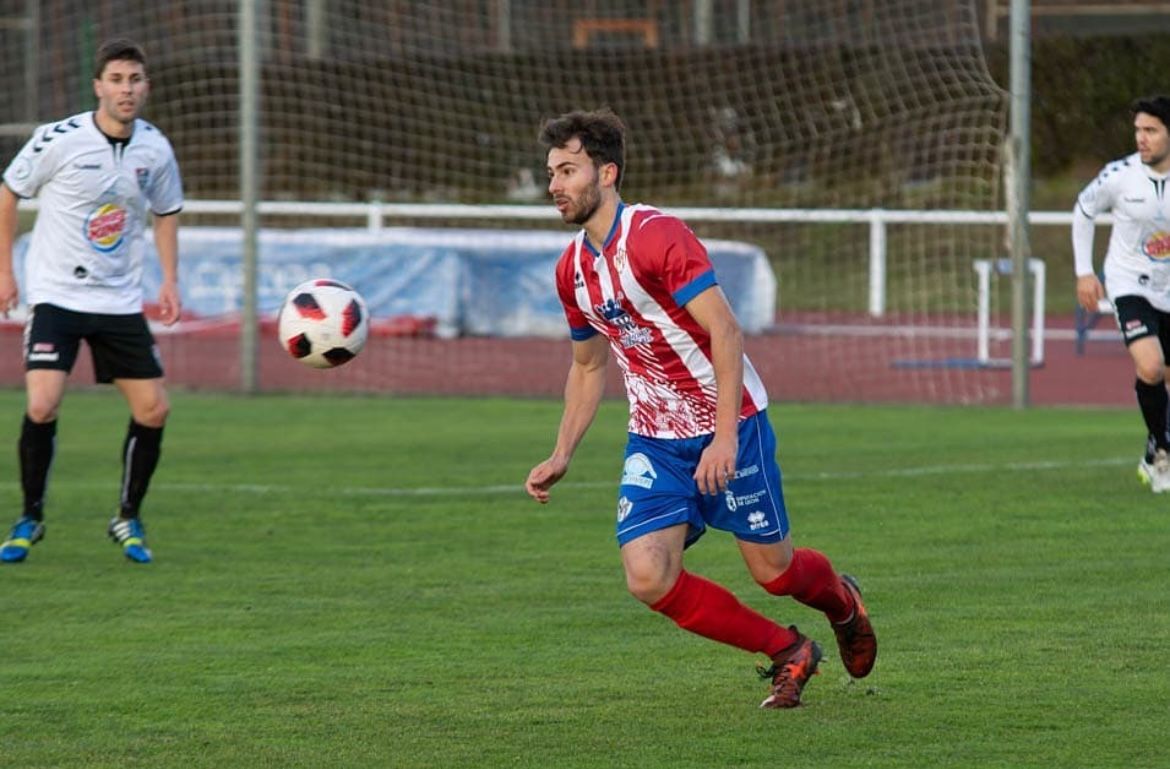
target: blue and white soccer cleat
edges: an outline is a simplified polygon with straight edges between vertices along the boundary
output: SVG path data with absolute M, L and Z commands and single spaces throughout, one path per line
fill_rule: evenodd
M 0 545 L 0 562 L 9 563 L 16 563 L 24 561 L 32 545 L 44 538 L 45 528 L 44 522 L 28 517 L 21 517 L 12 528 L 9 538 Z
M 110 522 L 108 529 L 109 536 L 115 543 L 120 544 L 127 559 L 137 563 L 151 563 L 152 555 L 145 542 L 145 533 L 143 525 L 137 518 L 127 520 L 116 515 Z

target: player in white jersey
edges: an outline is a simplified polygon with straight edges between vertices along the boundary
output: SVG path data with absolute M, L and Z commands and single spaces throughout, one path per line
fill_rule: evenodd
M 27 405 L 19 442 L 20 472 L 25 509 L 0 549 L 0 562 L 23 562 L 32 545 L 44 537 L 44 497 L 54 453 L 58 410 L 82 340 L 89 345 L 97 381 L 116 385 L 132 412 L 122 450 L 123 467 L 119 507 L 107 532 L 129 560 L 144 564 L 152 560 L 138 511 L 160 456 L 161 439 L 169 408 L 158 351 L 144 315 L 141 282 L 148 212 L 153 218 L 153 232 L 163 277 L 157 304 L 161 321 L 169 326 L 179 319 L 177 216 L 184 203 L 180 175 L 171 146 L 159 130 L 139 117 L 149 91 L 143 51 L 130 40 L 114 40 L 103 45 L 97 53 L 93 83 L 98 109 L 41 126 L 6 169 L 0 189 L 0 309 L 6 317 L 21 299 L 12 267 L 18 198 L 39 197 L 39 211 L 25 260 L 23 298 L 29 309 L 24 341 Z
M 1107 165 L 1079 195 L 1074 212 L 1072 234 L 1079 304 L 1087 311 L 1095 312 L 1106 291 L 1115 308 L 1117 320 L 1136 370 L 1135 392 L 1148 433 L 1145 453 L 1138 465 L 1138 477 L 1156 493 L 1170 490 L 1170 434 L 1168 426 L 1168 398 L 1165 373 L 1170 340 L 1170 195 L 1166 189 L 1170 166 L 1170 97 L 1157 96 L 1136 100 L 1131 107 L 1137 152 Z M 1115 219 L 1104 262 L 1104 286 L 1093 268 L 1094 219 L 1098 214 L 1112 210 Z
M 640 601 L 692 633 L 771 658 L 771 691 L 761 707 L 788 708 L 800 705 L 803 688 L 821 661 L 821 647 L 794 627 L 785 628 L 746 606 L 724 587 L 683 569 L 683 551 L 711 527 L 732 533 L 752 577 L 769 593 L 789 596 L 824 613 L 831 623 L 846 670 L 858 679 L 870 673 L 877 653 L 876 639 L 855 581 L 837 573 L 822 552 L 792 546 L 764 388 L 744 354 L 741 329 L 718 285 L 704 246 L 682 222 L 649 206 L 623 204 L 618 193 L 624 166 L 624 125 L 611 111 L 569 113 L 544 124 L 540 139 L 548 151 L 549 191 L 565 222 L 584 226 L 557 265 L 557 289 L 570 327 L 573 355 L 565 391 L 565 408 L 552 455 L 531 470 L 525 488 L 537 502 L 548 503 L 551 487 L 566 474 L 572 455 L 596 413 L 606 383 L 605 364 L 611 352 L 622 368 L 631 405 L 628 439 L 618 496 L 616 534 L 629 591 Z

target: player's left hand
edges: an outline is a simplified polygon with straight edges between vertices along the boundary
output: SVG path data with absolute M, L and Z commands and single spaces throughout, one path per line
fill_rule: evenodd
M 164 283 L 160 289 L 158 303 L 161 322 L 167 326 L 174 325 L 181 317 L 181 300 L 177 286 L 173 283 Z
M 728 439 L 716 436 L 702 453 L 696 470 L 693 476 L 701 493 L 713 495 L 725 491 L 735 474 L 738 443 L 735 437 Z

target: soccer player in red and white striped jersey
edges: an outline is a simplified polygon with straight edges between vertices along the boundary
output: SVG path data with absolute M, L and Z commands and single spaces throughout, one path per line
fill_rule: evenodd
M 606 363 L 612 352 L 623 373 L 630 406 L 627 448 L 618 495 L 616 533 L 629 590 L 636 598 L 685 629 L 708 638 L 771 657 L 772 690 L 761 706 L 770 708 L 796 707 L 822 656 L 820 646 L 793 627 L 782 626 L 745 606 L 726 588 L 683 569 L 683 552 L 711 527 L 732 533 L 752 577 L 771 594 L 786 595 L 823 612 L 832 624 L 846 669 L 856 678 L 869 674 L 876 657 L 876 640 L 854 579 L 837 573 L 822 552 L 792 546 L 764 386 L 744 354 L 742 332 L 722 292 L 704 246 L 682 221 L 649 206 L 624 204 L 619 193 L 624 167 L 624 126 L 614 112 L 602 111 L 569 113 L 544 124 L 540 139 L 548 151 L 549 191 L 564 222 L 583 226 L 557 264 L 556 283 L 570 329 L 574 354 L 565 390 L 565 408 L 552 455 L 531 470 L 525 488 L 536 501 L 548 503 L 552 486 L 566 474 L 573 454 L 593 419 L 604 391 Z

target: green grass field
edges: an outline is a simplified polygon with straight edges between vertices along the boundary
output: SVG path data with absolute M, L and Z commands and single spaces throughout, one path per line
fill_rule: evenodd
M 528 502 L 519 484 L 550 446 L 561 406 L 545 401 L 178 395 L 145 517 L 157 562 L 147 568 L 125 563 L 103 532 L 115 500 L 125 413 L 114 392 L 75 392 L 64 403 L 49 504 L 48 535 L 24 564 L 0 568 L 3 602 L 0 680 L 0 767 L 534 767 L 1164 767 L 1166 696 L 1170 683 L 1170 614 L 1166 610 L 1170 501 L 1140 489 L 1132 473 L 1142 435 L 1135 411 L 773 406 L 796 544 L 819 548 L 862 581 L 882 646 L 877 668 L 866 682 L 849 684 L 822 617 L 753 585 L 726 534 L 712 532 L 688 554 L 688 568 L 721 581 L 756 608 L 815 635 L 830 652 L 798 711 L 758 711 L 766 686 L 755 677 L 752 656 L 686 634 L 626 595 L 611 530 L 624 435 L 624 403 L 607 403 L 550 506 Z M 14 449 L 0 477 L 0 497 L 14 518 L 19 503 Z M 3 391 L 6 445 L 15 445 L 22 395 Z

